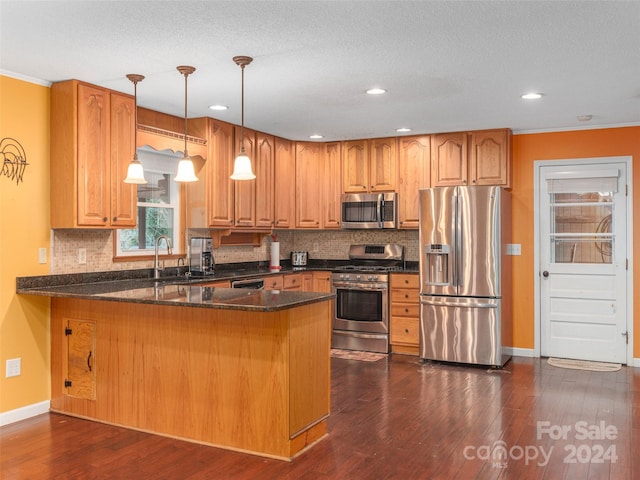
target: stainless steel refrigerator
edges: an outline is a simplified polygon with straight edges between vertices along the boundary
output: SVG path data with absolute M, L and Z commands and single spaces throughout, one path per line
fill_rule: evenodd
M 511 257 L 506 255 L 511 231 L 511 197 L 508 191 L 496 186 L 452 186 L 419 190 L 420 224 L 419 228 L 420 250 L 420 357 L 423 359 L 502 367 L 510 357 L 503 347 L 512 345 L 511 270 Z

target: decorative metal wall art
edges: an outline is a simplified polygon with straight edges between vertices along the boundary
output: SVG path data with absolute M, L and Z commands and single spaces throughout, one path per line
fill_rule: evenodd
M 0 157 L 2 161 L 0 176 L 5 176 L 12 181 L 15 180 L 18 185 L 23 179 L 27 164 L 28 165 L 24 149 L 18 141 L 12 138 L 2 138 L 0 142 Z

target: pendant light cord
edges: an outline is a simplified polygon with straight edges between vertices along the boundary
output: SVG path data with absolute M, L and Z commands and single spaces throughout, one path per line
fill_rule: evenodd
M 184 158 L 188 158 L 187 145 L 187 127 L 188 129 L 187 115 L 187 80 L 188 74 L 185 70 L 184 74 L 185 82 L 185 97 L 184 102 L 185 106 L 184 121 L 185 122 L 184 129 L 184 146 L 185 144 L 184 153 Z
M 245 153 L 245 144 L 244 123 L 244 70 L 245 66 L 244 63 L 241 67 L 241 153 Z

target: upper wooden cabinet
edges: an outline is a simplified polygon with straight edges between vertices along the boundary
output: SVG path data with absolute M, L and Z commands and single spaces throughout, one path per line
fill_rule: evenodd
M 343 192 L 350 193 L 396 191 L 396 160 L 397 138 L 383 138 L 342 142 L 342 170 Z
M 133 227 L 136 223 L 136 186 L 124 183 L 128 165 L 134 156 L 134 110 L 135 106 L 133 97 L 74 80 L 52 84 L 51 93 L 51 228 L 104 228 Z
M 196 166 L 199 181 L 187 185 L 187 228 L 213 228 L 237 230 L 269 230 L 273 228 L 274 208 L 274 194 L 275 140 L 273 136 L 246 129 L 244 141 L 245 151 L 251 160 L 256 179 L 245 181 L 233 181 L 231 177 L 235 157 L 240 150 L 241 136 L 240 127 L 210 118 L 190 119 L 190 132 L 207 139 L 207 161 Z
M 341 175 L 341 142 L 333 142 L 325 144 L 324 173 L 324 183 L 322 203 L 323 207 L 322 228 L 327 229 L 340 228 L 341 216 L 341 202 L 340 202 L 342 190 Z
M 274 228 L 279 229 L 284 229 L 293 228 L 295 223 L 295 145 L 293 142 L 279 138 L 275 138 L 274 186 Z
M 234 125 L 209 118 L 190 119 L 189 125 L 190 131 L 207 140 L 207 160 L 203 163 L 194 163 L 199 181 L 187 184 L 187 228 L 230 228 L 234 226 L 234 219 L 235 205 L 233 180 L 230 179 L 233 169 L 234 141 Z
M 419 189 L 430 187 L 430 136 L 423 136 L 399 137 L 398 148 L 398 202 L 399 228 L 417 229 L 419 225 Z
M 325 147 L 323 143 L 303 142 L 296 142 L 295 169 L 295 202 L 296 228 L 320 228 L 322 216 L 323 181 L 319 180 L 324 176 L 324 157 Z
M 511 131 L 506 129 L 466 132 L 458 132 L 432 135 L 432 186 L 461 185 L 498 185 L 511 188 Z

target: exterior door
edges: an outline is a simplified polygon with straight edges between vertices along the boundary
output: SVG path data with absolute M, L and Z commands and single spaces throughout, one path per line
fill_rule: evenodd
M 569 163 L 561 166 L 555 160 L 540 167 L 539 174 L 540 294 L 540 344 L 542 356 L 622 363 L 626 363 L 627 346 L 627 209 L 626 186 L 627 172 L 625 163 Z

